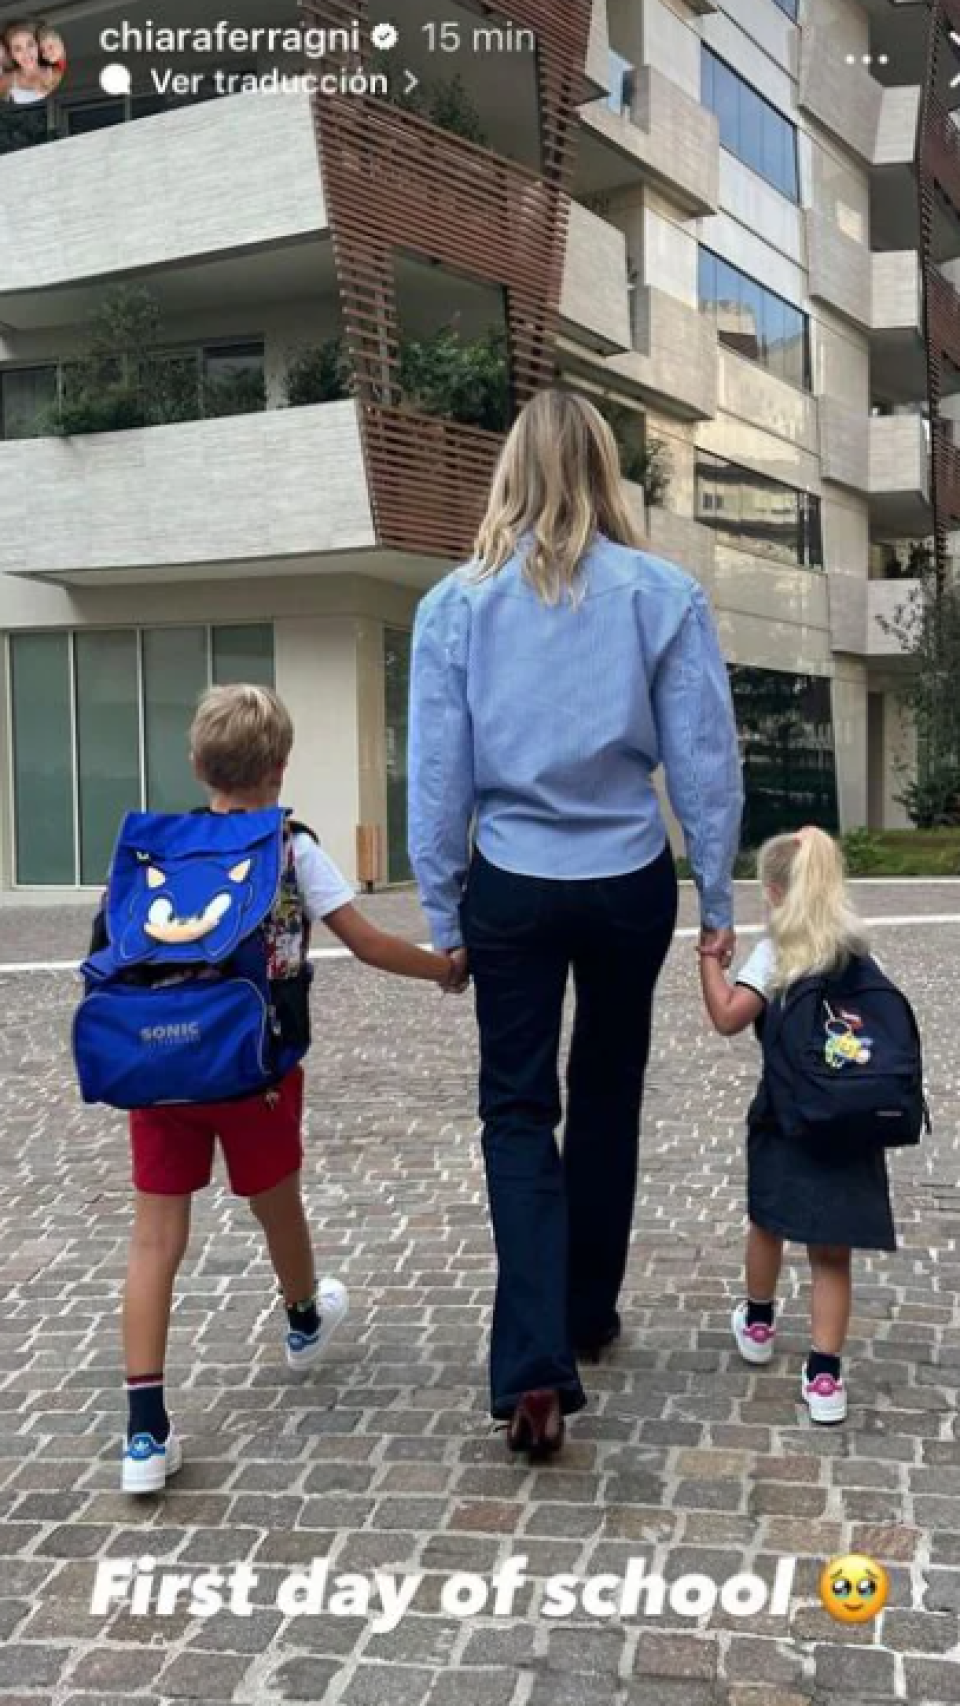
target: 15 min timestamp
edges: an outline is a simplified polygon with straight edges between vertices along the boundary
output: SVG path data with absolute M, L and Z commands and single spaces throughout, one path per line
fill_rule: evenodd
M 462 52 L 485 55 L 532 53 L 536 51 L 537 39 L 534 31 L 505 22 L 501 25 L 465 26 L 457 21 L 434 21 L 421 26 L 430 53 L 458 54 Z

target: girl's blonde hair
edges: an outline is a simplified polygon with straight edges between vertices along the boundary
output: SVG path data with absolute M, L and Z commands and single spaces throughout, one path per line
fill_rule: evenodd
M 842 853 L 835 840 L 820 829 L 810 827 L 795 835 L 780 835 L 767 842 L 759 852 L 758 876 L 768 893 L 770 933 L 776 953 L 775 987 L 782 991 L 802 977 L 841 970 L 852 959 L 870 952 L 865 930 L 849 899 Z
M 615 435 L 598 410 L 581 396 L 555 389 L 539 393 L 523 408 L 503 448 L 475 548 L 476 577 L 483 580 L 498 574 L 515 553 L 522 538 L 532 536 L 523 567 L 524 577 L 546 604 L 558 604 L 565 596 L 575 600 L 582 590 L 578 585 L 578 568 L 599 532 L 621 544 L 640 547 L 643 534 L 626 498 Z

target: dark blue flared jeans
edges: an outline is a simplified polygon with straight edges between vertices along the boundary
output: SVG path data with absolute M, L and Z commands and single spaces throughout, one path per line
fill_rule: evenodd
M 475 854 L 460 911 L 475 989 L 480 1039 L 480 1114 L 483 1124 L 483 1151 L 498 1265 L 490 1360 L 492 1416 L 509 1419 L 522 1393 L 539 1388 L 558 1389 L 565 1414 L 585 1404 L 573 1347 L 599 1339 L 617 1322 L 617 1304 L 626 1266 L 636 1190 L 639 1129 L 654 993 L 676 926 L 678 884 L 669 848 L 654 863 L 629 875 L 591 880 L 559 880 L 512 875 Z M 567 1113 L 561 1154 L 555 1137 L 561 1118 L 559 1057 L 564 1000 L 571 970 L 577 999 L 567 1071 Z

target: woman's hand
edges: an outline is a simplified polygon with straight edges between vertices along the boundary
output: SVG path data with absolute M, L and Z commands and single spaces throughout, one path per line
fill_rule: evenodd
M 702 929 L 698 950 L 701 957 L 716 958 L 725 972 L 732 964 L 735 956 L 737 943 L 736 934 L 732 928 L 720 930 Z

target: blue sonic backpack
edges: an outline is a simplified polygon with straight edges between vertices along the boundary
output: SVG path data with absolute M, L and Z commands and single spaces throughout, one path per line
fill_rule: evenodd
M 306 827 L 292 822 L 279 807 L 255 812 L 164 814 L 129 812 L 120 829 L 91 953 L 81 968 L 86 991 L 73 1020 L 73 1053 L 83 1101 L 125 1109 L 218 1102 L 269 1091 L 303 1057 L 309 1046 L 309 931 L 296 881 L 293 835 Z
M 908 999 L 871 957 L 854 958 L 841 973 L 803 978 L 770 1004 L 763 1024 L 764 1092 L 777 1126 L 788 1137 L 820 1145 L 892 1148 L 916 1145 L 931 1123 L 924 1094 L 921 1040 L 917 1020 Z

